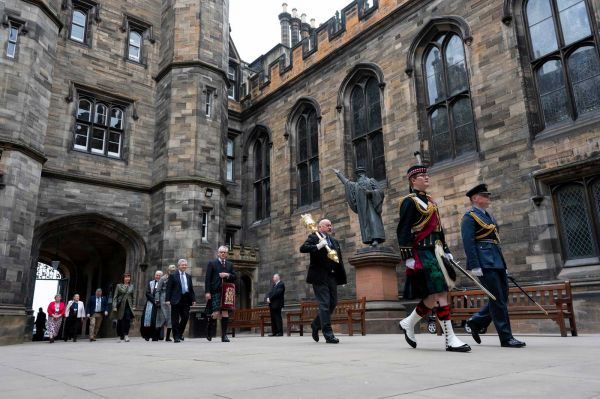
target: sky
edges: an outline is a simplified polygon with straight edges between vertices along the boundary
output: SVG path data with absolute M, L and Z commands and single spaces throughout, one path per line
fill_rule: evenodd
M 348 0 L 230 0 L 230 14 L 231 36 L 243 61 L 251 62 L 274 47 L 281 39 L 280 26 L 278 16 L 282 11 L 282 3 L 287 2 L 290 15 L 293 8 L 297 8 L 299 17 L 304 12 L 307 16 L 307 23 L 311 18 L 315 18 L 317 26 L 325 22 L 335 14 L 336 10 L 340 10 L 352 2 Z

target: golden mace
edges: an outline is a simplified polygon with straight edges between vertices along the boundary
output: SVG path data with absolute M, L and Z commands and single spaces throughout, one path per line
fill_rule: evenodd
M 303 223 L 308 230 L 316 234 L 319 239 L 322 240 L 324 239 L 324 236 L 318 231 L 317 224 L 312 217 L 311 214 L 302 214 L 301 217 Z M 329 253 L 327 255 L 329 259 L 333 260 L 334 262 L 339 263 L 338 253 L 327 245 L 325 247 Z

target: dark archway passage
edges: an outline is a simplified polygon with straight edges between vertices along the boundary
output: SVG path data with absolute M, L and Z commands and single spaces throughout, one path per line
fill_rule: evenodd
M 37 268 L 37 261 L 49 264 L 58 262 L 58 269 L 65 278 L 60 290 L 65 303 L 77 293 L 84 302 L 100 287 L 111 305 L 114 286 L 120 281 L 125 270 L 130 272 L 137 289 L 136 301 L 140 299 L 140 294 L 143 289 L 140 279 L 144 280 L 143 271 L 145 264 L 146 249 L 143 240 L 135 231 L 120 223 L 99 214 L 86 214 L 62 217 L 45 223 L 36 228 L 32 258 Z M 105 319 L 99 336 L 113 336 L 110 319 Z M 32 273 L 28 300 L 31 307 L 35 285 L 35 273 Z M 53 299 L 49 296 L 48 303 Z

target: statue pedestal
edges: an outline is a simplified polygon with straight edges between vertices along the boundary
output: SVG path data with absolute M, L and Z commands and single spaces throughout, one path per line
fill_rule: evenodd
M 366 327 L 367 333 L 396 333 L 400 331 L 397 324 L 399 320 L 405 316 L 405 308 L 398 300 L 398 283 L 396 268 L 401 260 L 400 256 L 394 253 L 390 248 L 382 247 L 369 247 L 360 250 L 355 254 L 348 258 L 348 262 L 354 267 L 356 275 L 356 290 L 357 298 L 365 297 L 367 302 L 366 307 Z

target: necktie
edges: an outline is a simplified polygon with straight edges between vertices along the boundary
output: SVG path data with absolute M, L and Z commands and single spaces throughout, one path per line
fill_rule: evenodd
M 180 274 L 181 280 L 182 290 L 182 294 L 187 293 L 188 289 L 187 288 L 187 280 L 184 272 Z
M 98 296 L 96 299 L 96 312 L 100 312 L 101 308 L 100 302 L 100 298 Z

